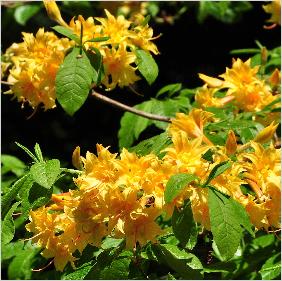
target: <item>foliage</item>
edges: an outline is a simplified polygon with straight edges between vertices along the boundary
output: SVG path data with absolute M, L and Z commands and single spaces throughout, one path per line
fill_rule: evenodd
M 79 146 L 74 150 L 72 158 L 73 169 L 61 160 L 42 152 L 38 143 L 31 149 L 16 141 L 22 160 L 10 154 L 2 154 L 1 225 L 1 260 L 4 279 L 60 279 L 64 280 L 129 279 L 281 279 L 280 226 L 281 213 L 279 127 L 281 63 L 280 47 L 269 50 L 256 40 L 257 48 L 232 50 L 233 55 L 253 55 L 246 60 L 236 58 L 223 74 L 214 73 L 215 77 L 199 74 L 204 85 L 194 88 L 189 88 L 178 83 L 164 85 L 150 98 L 132 107 L 121 119 L 118 134 L 120 153 L 111 153 L 107 147 L 97 144 L 97 155 L 88 151 L 85 156 L 81 156 Z M 23 42 L 11 45 L 2 57 L 3 77 L 11 84 L 7 94 L 13 94 L 19 102 L 27 103 L 34 109 L 52 110 L 58 104 L 73 119 L 90 97 L 102 91 L 106 93 L 118 87 L 129 87 L 142 78 L 152 90 L 160 70 L 153 56 L 160 54 L 154 40 L 150 19 L 156 23 L 173 22 L 184 15 L 195 3 L 166 3 L 159 2 L 106 4 L 105 17 L 93 17 L 89 14 L 90 2 L 65 1 L 58 6 L 54 1 L 44 1 L 48 16 L 59 24 L 53 27 L 60 37 L 42 28 L 35 34 L 23 33 Z M 197 3 L 198 19 L 203 25 L 207 17 L 212 16 L 221 22 L 231 24 L 253 6 L 248 2 L 219 2 L 204 1 Z M 44 11 L 42 3 L 16 4 L 9 9 L 16 21 L 22 26 Z M 59 9 L 72 16 L 72 11 L 85 12 L 86 19 L 79 15 L 66 24 Z M 279 24 L 274 3 L 264 9 L 273 15 L 269 21 Z M 179 10 L 171 17 L 162 17 L 166 10 Z M 103 100 L 119 106 L 117 102 L 108 98 Z M 101 4 L 93 3 L 98 12 Z

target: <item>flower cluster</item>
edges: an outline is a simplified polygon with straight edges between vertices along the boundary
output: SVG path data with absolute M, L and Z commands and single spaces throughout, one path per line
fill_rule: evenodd
M 112 90 L 117 86 L 122 87 L 130 85 L 141 78 L 136 74 L 137 66 L 137 61 L 136 50 L 141 49 L 154 54 L 158 54 L 158 50 L 156 46 L 153 42 L 153 29 L 145 22 L 145 18 L 140 14 L 136 14 L 134 20 L 130 21 L 121 16 L 115 17 L 105 9 L 106 18 L 97 17 L 97 18 L 90 17 L 86 19 L 79 15 L 77 21 L 73 17 L 68 25 L 62 18 L 59 9 L 54 1 L 46 1 L 44 3 L 47 11 L 50 18 L 55 20 L 61 25 L 80 37 L 81 29 L 83 25 L 83 36 L 82 40 L 86 49 L 91 52 L 97 48 L 103 57 L 104 73 L 104 77 L 102 83 L 106 88 L 106 90 Z M 43 104 L 45 110 L 50 109 L 55 107 L 56 94 L 55 87 L 55 79 L 59 67 L 63 62 L 66 53 L 69 48 L 74 46 L 75 42 L 66 38 L 60 39 L 52 32 L 44 32 L 44 28 L 40 28 L 35 36 L 30 33 L 23 33 L 23 43 L 15 43 L 7 49 L 2 64 L 2 70 L 8 72 L 8 82 L 13 84 L 7 93 L 14 94 L 20 102 L 28 102 L 31 107 L 36 108 L 39 104 Z M 103 37 L 109 39 L 101 42 L 88 42 Z
M 134 248 L 137 242 L 142 246 L 148 241 L 154 241 L 163 231 L 155 220 L 160 216 L 171 217 L 174 207 L 181 208 L 185 200 L 190 199 L 194 220 L 210 230 L 210 224 L 208 202 L 208 189 L 202 186 L 213 168 L 224 161 L 230 161 L 231 167 L 219 176 L 213 179 L 210 184 L 222 192 L 230 196 L 244 206 L 256 228 L 280 227 L 280 152 L 271 145 L 266 148 L 259 144 L 270 140 L 277 126 L 272 125 L 266 128 L 252 141 L 242 146 L 237 144 L 234 132 L 230 130 L 225 146 L 217 146 L 208 141 L 203 131 L 204 124 L 213 120 L 212 114 L 199 109 L 193 109 L 188 115 L 178 114 L 168 129 L 173 144 L 165 149 L 166 154 L 162 160 L 155 155 L 151 154 L 141 157 L 124 149 L 119 156 L 109 153 L 109 149 L 97 144 L 97 157 L 88 151 L 85 158 L 80 156 L 80 148 L 76 149 L 73 155 L 73 162 L 76 167 L 83 166 L 83 174 L 74 180 L 78 188 L 62 194 L 53 194 L 51 204 L 30 212 L 30 222 L 27 226 L 27 230 L 34 233 L 33 240 L 45 249 L 42 254 L 47 258 L 54 257 L 55 267 L 61 271 L 69 261 L 74 266 L 75 258 L 72 254 L 77 250 L 81 252 L 87 244 L 100 245 L 104 237 L 108 235 L 115 238 L 125 238 L 127 248 Z M 164 201 L 164 191 L 169 178 L 178 173 L 184 173 L 196 175 L 200 180 L 191 182 L 172 202 L 168 203 Z M 203 156 L 208 150 L 212 150 L 212 161 L 205 160 Z M 248 191 L 242 189 L 242 185 L 247 186 Z
M 221 79 L 210 77 L 203 74 L 199 74 L 200 78 L 205 82 L 205 85 L 197 91 L 195 99 L 201 108 L 212 107 L 217 107 L 222 108 L 228 103 L 232 101 L 239 111 L 258 112 L 278 98 L 276 91 L 271 91 L 276 88 L 280 83 L 280 71 L 276 68 L 267 80 L 262 79 L 258 76 L 259 66 L 251 67 L 251 60 L 249 59 L 244 62 L 241 59 L 233 60 L 232 68 L 226 68 L 226 72 L 219 76 Z M 225 96 L 220 98 L 216 96 L 217 92 L 224 89 L 226 92 Z
M 13 93 L 20 102 L 27 102 L 34 108 L 41 104 L 43 104 L 45 110 L 55 107 L 55 101 L 56 97 L 55 90 L 55 78 L 59 67 L 64 59 L 65 53 L 73 44 L 66 38 L 60 39 L 52 32 L 44 32 L 44 28 L 40 28 L 34 37 L 33 34 L 23 32 L 23 43 L 13 43 L 7 50 L 4 56 L 6 63 L 4 63 L 7 67 L 9 69 L 8 82 L 13 84 L 7 93 Z

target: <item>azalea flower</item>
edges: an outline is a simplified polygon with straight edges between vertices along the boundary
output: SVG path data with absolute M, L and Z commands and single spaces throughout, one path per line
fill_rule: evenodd
M 281 1 L 279 0 L 273 0 L 272 2 L 266 5 L 263 5 L 263 10 L 264 8 L 265 12 L 271 14 L 271 15 L 270 19 L 269 19 L 266 21 L 274 24 L 269 27 L 267 27 L 268 29 L 271 28 L 275 27 L 277 24 L 281 25 Z

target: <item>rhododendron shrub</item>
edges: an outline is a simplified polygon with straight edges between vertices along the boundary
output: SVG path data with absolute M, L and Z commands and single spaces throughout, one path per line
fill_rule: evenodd
M 118 134 L 120 153 L 98 143 L 95 149 L 82 154 L 80 145 L 73 148 L 71 165 L 44 153 L 37 142 L 33 149 L 16 142 L 30 160 L 26 163 L 11 155 L 2 154 L 2 265 L 6 279 L 255 279 L 276 279 L 280 277 L 281 186 L 280 101 L 280 48 L 268 49 L 257 41 L 257 49 L 232 50 L 233 58 L 223 74 L 206 75 L 204 68 L 199 75 L 202 85 L 193 89 L 183 88 L 180 83 L 164 85 L 154 97 L 132 107 L 107 97 L 109 92 L 119 88 L 129 87 L 136 94 L 133 84 L 144 79 L 150 87 L 156 79 L 159 71 L 155 56 L 161 56 L 157 46 L 159 36 L 150 25 L 150 12 L 155 22 L 174 22 L 191 4 L 183 4 L 182 11 L 169 18 L 152 15 L 152 6 L 160 10 L 163 4 L 133 3 L 105 4 L 104 15 L 86 17 L 76 14 L 67 23 L 55 1 L 45 0 L 44 6 L 50 19 L 58 24 L 50 30 L 43 26 L 35 34 L 22 32 L 22 41 L 11 45 L 2 55 L 2 84 L 9 88 L 3 93 L 12 95 L 24 106 L 31 106 L 34 119 L 38 111 L 50 111 L 58 106 L 72 118 L 91 97 L 127 111 L 121 118 Z M 236 9 L 228 2 L 199 2 L 199 21 L 210 15 L 223 22 L 230 22 Z M 280 1 L 274 1 L 260 7 L 272 16 L 267 20 L 273 25 L 264 27 L 266 32 L 280 25 Z M 145 139 L 139 136 L 154 126 L 161 132 Z M 249 9 L 249 3 L 245 2 L 236 10 L 241 12 Z M 239 57 L 242 53 L 249 55 L 248 59 Z M 219 16 L 215 11 L 228 11 Z

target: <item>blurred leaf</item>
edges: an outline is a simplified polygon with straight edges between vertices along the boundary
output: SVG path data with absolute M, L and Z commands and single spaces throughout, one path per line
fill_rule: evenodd
M 236 265 L 235 262 L 231 261 L 229 262 L 218 262 L 213 264 L 207 265 L 204 268 L 204 272 L 208 273 L 217 272 L 231 272 L 235 270 L 236 269 Z
M 15 9 L 14 16 L 15 19 L 19 24 L 24 26 L 28 20 L 34 16 L 41 8 L 41 5 L 39 4 L 24 4 L 20 6 L 19 6 Z
M 71 29 L 61 26 L 55 26 L 51 28 L 53 29 L 60 34 L 74 41 L 79 45 L 80 45 L 80 37 L 79 39 L 78 35 L 74 34 Z
M 30 175 L 31 174 L 27 174 L 21 178 L 13 184 L 8 193 L 7 193 L 2 197 L 1 208 L 2 212 L 2 216 L 5 216 L 6 212 L 7 213 L 12 202 L 16 197 L 18 193 L 21 189 L 29 189 L 32 185 L 34 181 Z
M 158 75 L 158 67 L 154 59 L 150 53 L 140 49 L 135 51 L 137 58 L 137 63 L 138 69 L 150 86 L 153 82 L 154 82 Z
M 273 256 L 268 259 L 267 260 L 262 267 L 259 272 L 261 275 L 262 280 L 271 280 L 275 279 L 280 276 L 281 276 L 281 254 L 279 253 Z
M 31 166 L 30 171 L 32 177 L 35 182 L 44 187 L 48 189 L 54 184 L 61 171 L 60 170 L 60 161 L 56 159 L 52 159 L 45 162 L 35 163 L 35 164 Z
M 194 181 L 199 178 L 198 177 L 192 174 L 179 173 L 171 176 L 168 181 L 165 188 L 164 195 L 165 202 L 168 203 L 172 202 L 187 185 L 193 181 Z
M 157 98 L 165 94 L 166 92 L 166 96 L 164 97 L 170 97 L 175 93 L 181 90 L 182 86 L 182 84 L 181 83 L 178 83 L 174 84 L 170 84 L 163 87 L 157 92 L 156 97 Z
M 58 101 L 63 108 L 68 114 L 72 116 L 84 103 L 88 96 L 89 91 L 91 87 L 91 83 L 97 78 L 97 72 L 92 66 L 86 54 L 83 50 L 80 57 L 80 48 L 74 48 L 71 53 L 66 56 L 58 71 L 56 78 L 56 93 Z
M 19 240 L 15 242 L 11 242 L 7 244 L 3 244 L 1 248 L 1 261 L 10 259 L 15 256 L 22 250 L 23 250 L 24 246 L 24 242 L 20 240 Z
M 170 137 L 168 136 L 166 132 L 165 132 L 153 137 L 140 142 L 135 146 L 130 148 L 129 149 L 130 152 L 134 152 L 138 155 L 140 156 L 144 156 L 150 153 L 154 153 L 156 155 L 160 158 L 161 158 L 166 154 L 163 151 L 165 148 L 172 144 Z
M 182 247 L 186 247 L 187 243 L 190 250 L 196 245 L 198 233 L 196 224 L 194 220 L 190 201 L 184 205 L 183 209 L 179 210 L 175 206 L 174 211 L 172 217 L 172 226 L 175 237 L 179 240 L 182 246 Z
M 16 209 L 20 203 L 21 202 L 15 202 L 17 203 L 13 204 L 11 208 L 4 218 L 4 219 L 1 223 L 1 241 L 2 245 L 8 244 L 13 238 L 15 233 L 15 229 L 14 222 L 12 216 L 13 213 Z
M 1 168 L 1 173 L 2 175 L 7 173 L 11 171 L 13 173 L 17 176 L 19 177 L 23 175 L 25 170 L 26 166 L 23 162 L 16 157 L 10 155 L 2 154 L 1 157 L 1 162 L 3 165 Z
M 160 262 L 164 263 L 171 268 L 181 275 L 182 278 L 190 280 L 193 279 L 197 279 L 199 280 L 203 278 L 201 272 L 203 267 L 201 263 L 198 258 L 194 254 L 188 253 L 184 250 L 180 250 L 177 246 L 164 244 L 159 244 L 157 245 L 152 245 L 153 250 Z
M 27 243 L 22 251 L 18 252 L 16 256 L 9 265 L 8 270 L 8 278 L 14 280 L 18 279 L 22 280 L 31 279 L 32 270 L 31 269 L 32 264 L 36 255 L 39 253 L 40 249 L 30 243 Z
M 275 242 L 275 235 L 273 234 L 266 234 L 268 235 L 263 235 L 254 239 L 252 242 L 252 245 L 262 248 L 268 247 L 269 246 Z

